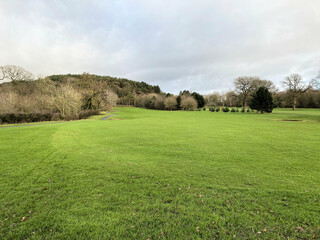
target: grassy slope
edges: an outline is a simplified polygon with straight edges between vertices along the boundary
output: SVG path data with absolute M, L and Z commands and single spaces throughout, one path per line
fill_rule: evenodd
M 122 121 L 102 121 L 96 120 L 67 122 L 59 124 L 0 129 L 0 238 L 9 239 L 29 238 L 36 239 L 50 238 L 67 239 L 109 238 L 122 239 L 167 239 L 226 238 L 271 239 L 320 237 L 320 164 L 319 159 L 320 121 L 320 111 L 296 111 L 294 115 L 286 114 L 291 112 L 282 110 L 275 114 L 212 113 L 208 112 L 172 112 L 127 108 L 119 108 Z M 284 122 L 279 119 L 305 119 L 301 122 Z

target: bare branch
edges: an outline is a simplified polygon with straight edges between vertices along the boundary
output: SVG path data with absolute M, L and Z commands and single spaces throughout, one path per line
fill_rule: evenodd
M 6 65 L 0 67 L 2 76 L 0 76 L 0 80 L 15 81 L 21 81 L 34 80 L 34 75 L 21 67 L 13 65 Z

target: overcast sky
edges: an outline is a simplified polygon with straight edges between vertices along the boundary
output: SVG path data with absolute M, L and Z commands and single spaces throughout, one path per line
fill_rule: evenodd
M 88 72 L 95 74 L 122 77 L 159 85 L 163 91 L 176 93 L 184 89 L 206 93 L 216 90 L 227 90 L 232 88 L 234 78 L 246 75 L 253 75 L 279 83 L 284 77 L 295 72 L 300 73 L 307 81 L 315 77 L 320 69 L 320 0 L 178 0 L 111 0 L 107 1 L 97 0 L 82 1 L 60 0 L 0 0 L 0 65 L 12 64 L 21 66 L 37 75 L 41 75 Z

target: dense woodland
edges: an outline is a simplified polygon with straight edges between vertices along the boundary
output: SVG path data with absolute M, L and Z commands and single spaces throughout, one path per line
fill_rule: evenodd
M 82 74 L 53 75 L 44 78 L 34 79 L 32 74 L 20 67 L 12 65 L 0 67 L 0 122 L 5 123 L 13 123 L 39 121 L 45 121 L 65 119 L 66 120 L 86 118 L 103 110 L 107 110 L 116 105 L 127 105 L 160 110 L 193 110 L 200 109 L 206 106 L 210 108 L 216 107 L 241 107 L 244 113 L 247 107 L 258 110 L 257 103 L 252 101 L 258 91 L 267 94 L 269 103 L 267 112 L 271 112 L 270 105 L 274 107 L 311 108 L 320 108 L 319 76 L 308 83 L 304 82 L 301 76 L 297 74 L 293 74 L 285 78 L 282 84 L 286 87 L 286 91 L 279 91 L 271 81 L 261 79 L 257 77 L 240 77 L 234 80 L 234 90 L 223 93 L 216 92 L 205 96 L 195 92 L 184 90 L 177 95 L 162 92 L 159 86 L 153 86 L 143 82 L 139 82 L 126 79 L 106 76 L 100 76 L 86 73 Z

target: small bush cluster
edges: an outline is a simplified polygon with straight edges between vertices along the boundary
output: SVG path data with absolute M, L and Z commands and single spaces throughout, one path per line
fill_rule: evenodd
M 222 109 L 221 107 L 221 111 L 226 112 L 239 112 L 239 109 L 237 108 L 231 108 L 231 109 L 227 107 L 223 107 Z M 220 110 L 220 108 L 219 107 L 215 108 L 216 107 L 211 107 L 210 106 L 209 111 L 214 112 L 219 112 Z M 248 112 L 252 110 L 248 109 L 249 110 Z M 243 113 L 243 110 L 242 111 Z

